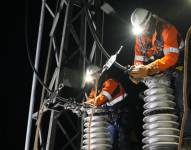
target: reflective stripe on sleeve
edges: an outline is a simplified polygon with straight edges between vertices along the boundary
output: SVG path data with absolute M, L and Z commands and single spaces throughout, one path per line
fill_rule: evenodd
M 143 56 L 139 56 L 135 55 L 135 60 L 140 61 L 144 61 L 144 57 Z
M 165 55 L 169 53 L 169 52 L 178 53 L 179 53 L 179 49 L 177 48 L 169 47 L 171 48 L 164 49 L 164 53 Z
M 127 96 L 127 93 L 126 93 L 122 95 L 108 102 L 107 101 L 107 106 L 112 106 L 121 101 Z
M 103 91 L 102 94 L 107 97 L 107 98 L 109 101 L 113 98 L 112 97 L 109 92 L 105 91 Z

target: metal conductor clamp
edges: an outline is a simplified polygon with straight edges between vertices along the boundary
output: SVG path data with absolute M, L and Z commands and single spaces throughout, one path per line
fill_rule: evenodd
M 175 97 L 173 96 L 174 92 L 174 90 L 169 86 L 171 86 L 170 77 L 164 74 L 159 74 L 161 75 L 157 75 L 150 77 L 146 77 L 143 81 L 148 88 L 148 89 L 144 91 L 144 96 L 145 94 L 144 101 L 145 102 L 144 107 L 145 111 L 143 113 L 145 117 L 143 119 L 144 123 L 143 128 L 144 130 L 143 135 L 144 137 L 142 141 L 144 143 L 143 150 L 175 150 L 178 148 L 179 136 L 179 126 L 178 121 L 177 123 L 178 118 L 176 114 L 175 107 L 176 103 L 174 101 Z

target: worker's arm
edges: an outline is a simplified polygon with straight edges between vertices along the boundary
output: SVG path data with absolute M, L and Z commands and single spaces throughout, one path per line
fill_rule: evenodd
M 95 105 L 98 106 L 102 105 L 102 103 L 103 105 L 106 100 L 107 99 L 106 96 L 105 96 L 101 93 L 97 96 L 95 98 L 95 91 L 93 88 L 90 93 L 88 98 L 87 103 L 93 105 L 95 100 Z
M 103 83 L 103 87 L 100 93 L 95 99 L 96 102 L 95 103 L 96 106 L 100 106 L 104 104 L 108 100 L 110 101 L 112 98 L 111 93 L 113 93 L 114 89 L 115 88 L 117 83 L 115 83 L 117 82 L 111 79 L 109 79 L 107 80 Z M 93 104 L 94 104 L 94 97 L 89 97 L 88 102 L 88 103 Z
M 162 36 L 164 44 L 164 50 L 163 48 L 164 53 L 164 57 L 160 58 L 162 59 L 158 59 L 152 63 L 150 64 L 157 67 L 159 71 L 163 71 L 168 69 L 169 68 L 173 66 L 178 62 L 179 56 L 179 52 L 178 37 L 178 33 L 175 27 L 173 26 L 168 26 L 163 30 L 162 35 Z
M 162 71 L 164 71 L 175 65 L 178 61 L 179 57 L 179 52 L 178 37 L 178 33 L 174 26 L 169 26 L 163 30 L 162 34 L 164 45 L 164 50 L 163 48 L 164 53 L 164 57 L 163 57 L 160 59 L 158 59 L 151 63 L 147 65 L 140 65 L 131 71 L 130 75 L 134 78 L 141 78 L 146 76 L 151 75 L 158 73 Z

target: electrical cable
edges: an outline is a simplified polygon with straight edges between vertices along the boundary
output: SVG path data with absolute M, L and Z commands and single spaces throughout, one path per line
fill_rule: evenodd
M 29 49 L 28 36 L 28 4 L 26 4 L 25 15 L 25 42 L 27 54 L 28 59 L 29 63 L 37 78 L 40 84 L 51 94 L 56 94 L 56 97 L 61 100 L 65 102 L 66 102 L 67 99 L 64 98 L 59 95 L 53 91 L 49 89 L 49 87 L 44 83 L 40 77 L 38 72 L 33 65 Z
M 37 78 L 39 82 L 49 93 L 53 93 L 53 91 L 49 89 L 47 85 L 44 83 L 40 77 L 38 72 L 33 65 L 31 57 L 29 50 L 28 37 L 28 26 L 27 22 L 28 20 L 27 15 L 28 17 L 28 11 L 26 11 L 25 14 L 26 14 L 25 17 L 25 43 L 26 47 L 27 55 L 29 62 L 29 63 Z M 88 24 L 90 28 L 92 34 L 98 46 L 106 57 L 108 58 L 110 57 L 106 50 L 105 50 L 100 42 L 93 26 L 91 22 L 90 21 L 90 16 L 88 15 L 88 11 L 86 7 L 85 6 L 86 17 L 87 15 Z M 123 66 L 116 62 L 113 64 L 115 65 L 121 69 L 124 70 L 127 68 Z M 28 10 L 28 6 L 27 5 L 26 10 Z M 86 2 L 85 3 L 86 5 Z
M 92 35 L 98 46 L 103 53 L 108 59 L 110 56 L 104 48 L 100 42 L 95 30 L 95 28 L 94 28 L 91 20 L 92 20 L 88 9 L 87 6 L 86 0 L 83 0 L 85 13 L 88 23 L 88 25 L 92 34 Z M 126 71 L 126 67 L 121 65 L 122 64 L 120 64 L 116 62 L 114 62 L 114 65 L 118 67 L 120 69 L 124 71 L 125 69 Z

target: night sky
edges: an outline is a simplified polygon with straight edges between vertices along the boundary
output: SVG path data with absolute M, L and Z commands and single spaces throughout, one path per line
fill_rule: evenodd
M 23 3 L 19 2 L 15 2 L 10 4 L 11 11 L 6 11 L 6 22 L 8 23 L 6 27 L 6 50 L 2 50 L 3 54 L 2 62 L 3 68 L 2 72 L 7 78 L 6 82 L 2 77 L 2 82 L 4 83 L 6 88 L 3 88 L 3 97 L 1 101 L 8 101 L 8 108 L 5 113 L 6 113 L 8 109 L 8 127 L 6 124 L 6 130 L 3 130 L 3 134 L 5 134 L 8 139 L 8 148 L 4 149 L 10 149 L 10 146 L 14 148 L 14 150 L 20 150 L 24 149 L 25 137 L 27 124 L 27 120 L 29 107 L 30 95 L 32 79 L 32 70 L 29 64 L 27 57 L 25 41 L 25 10 L 26 4 L 25 0 Z M 130 23 L 130 13 L 137 7 L 143 7 L 148 9 L 152 11 L 160 16 L 164 18 L 177 27 L 184 37 L 188 29 L 191 24 L 191 18 L 190 14 L 191 6 L 191 0 L 123 0 L 108 0 L 120 16 L 125 19 Z M 115 49 L 119 47 L 121 41 L 125 41 L 127 37 L 128 38 L 132 39 L 132 35 L 127 35 L 124 30 L 130 27 L 125 27 L 122 23 L 115 18 L 109 18 L 105 25 L 109 25 L 106 30 L 106 35 L 104 35 L 105 41 L 105 47 L 109 49 Z M 34 56 L 36 44 L 37 35 L 38 31 L 38 24 L 40 13 L 41 0 L 29 0 L 29 16 L 28 20 L 29 28 L 29 45 L 32 56 L 34 61 Z M 133 44 L 129 43 L 129 47 L 125 48 L 133 52 L 132 45 Z M 119 56 L 123 63 L 125 58 Z M 113 45 L 108 43 L 115 43 Z

